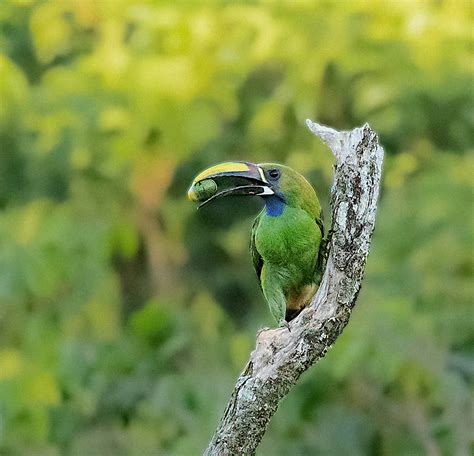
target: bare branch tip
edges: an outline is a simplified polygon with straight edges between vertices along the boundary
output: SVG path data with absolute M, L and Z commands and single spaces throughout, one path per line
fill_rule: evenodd
M 341 148 L 340 140 L 344 137 L 342 133 L 334 129 L 318 123 L 314 122 L 307 118 L 306 124 L 309 129 L 312 133 L 320 138 L 331 150 L 336 157 L 336 159 Z
M 327 136 L 336 135 L 340 132 L 334 129 L 318 123 L 313 121 L 309 119 L 306 119 L 306 124 L 307 126 L 310 130 L 312 132 L 316 135 L 322 138 L 323 136 Z

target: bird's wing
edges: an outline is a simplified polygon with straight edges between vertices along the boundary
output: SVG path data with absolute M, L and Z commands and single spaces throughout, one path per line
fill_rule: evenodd
M 262 267 L 264 262 L 262 257 L 257 250 L 255 241 L 256 233 L 260 220 L 261 216 L 263 212 L 261 212 L 254 221 L 252 227 L 250 243 L 250 251 L 254 268 L 256 273 L 259 280 L 260 287 L 262 287 L 260 279 Z

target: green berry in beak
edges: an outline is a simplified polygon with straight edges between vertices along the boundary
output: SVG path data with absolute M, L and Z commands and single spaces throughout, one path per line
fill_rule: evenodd
M 202 202 L 212 197 L 217 191 L 217 185 L 215 181 L 211 179 L 204 179 L 193 184 L 188 191 L 188 199 L 192 201 Z

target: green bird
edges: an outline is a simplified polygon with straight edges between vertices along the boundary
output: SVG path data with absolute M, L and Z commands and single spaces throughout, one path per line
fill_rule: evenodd
M 288 322 L 299 314 L 302 309 L 307 306 L 318 287 L 321 274 L 321 259 L 320 248 L 322 244 L 323 230 L 321 207 L 315 190 L 301 174 L 286 166 L 272 163 L 256 164 L 245 162 L 226 162 L 207 169 L 196 177 L 188 191 L 188 199 L 202 203 L 200 207 L 220 197 L 234 195 L 260 196 L 266 204 L 253 223 L 250 244 L 250 249 L 254 267 L 264 295 L 271 313 L 280 326 L 288 326 Z

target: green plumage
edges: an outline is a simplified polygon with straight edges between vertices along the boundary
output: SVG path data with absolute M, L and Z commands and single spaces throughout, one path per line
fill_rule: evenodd
M 279 183 L 273 186 L 284 199 L 282 211 L 278 216 L 269 214 L 266 206 L 255 220 L 252 229 L 250 248 L 254 266 L 264 295 L 275 320 L 281 323 L 284 318 L 288 321 L 298 314 L 300 310 L 306 306 L 317 289 L 317 279 L 319 275 L 317 270 L 319 249 L 322 237 L 321 208 L 315 191 L 301 175 L 290 168 L 281 165 L 265 164 L 259 166 L 263 169 L 280 169 Z
M 265 206 L 253 223 L 250 244 L 250 250 L 254 267 L 262 290 L 272 315 L 279 324 L 285 324 L 293 318 L 309 303 L 317 288 L 320 275 L 318 258 L 323 234 L 321 207 L 315 191 L 304 177 L 287 166 L 269 163 L 257 165 L 245 162 L 227 162 L 215 166 L 204 171 L 195 179 L 188 192 L 189 199 L 200 202 L 204 205 L 220 196 L 232 195 L 257 195 L 263 198 Z M 220 185 L 208 185 L 209 179 L 214 179 Z

